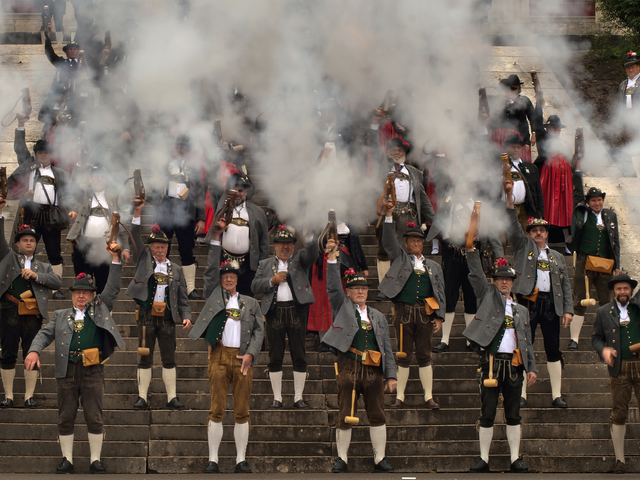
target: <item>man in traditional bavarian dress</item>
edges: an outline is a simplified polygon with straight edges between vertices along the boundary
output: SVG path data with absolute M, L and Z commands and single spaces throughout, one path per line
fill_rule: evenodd
M 205 338 L 209 345 L 208 368 L 211 396 L 211 405 L 208 418 L 208 433 L 209 459 L 204 473 L 219 473 L 218 454 L 223 435 L 223 418 L 225 411 L 229 385 L 232 385 L 233 405 L 235 421 L 234 436 L 236 447 L 236 460 L 235 473 L 252 473 L 245 457 L 248 441 L 250 422 L 250 402 L 253 372 L 252 364 L 257 362 L 264 335 L 263 320 L 259 302 L 253 298 L 239 293 L 236 288 L 239 275 L 238 264 L 226 261 L 220 264 L 220 240 L 226 225 L 223 219 L 213 234 L 210 248 L 207 268 L 204 275 L 204 294 L 207 299 L 206 303 L 189 336 L 193 339 Z
M 108 279 L 110 256 L 104 247 L 111 229 L 110 222 L 116 207 L 116 195 L 106 192 L 107 182 L 107 171 L 101 166 L 96 165 L 89 169 L 89 180 L 90 186 L 83 189 L 82 198 L 77 198 L 78 204 L 78 217 L 67 233 L 67 240 L 73 244 L 72 251 L 72 259 L 76 276 L 83 272 L 94 277 L 97 294 L 101 293 Z M 126 249 L 124 232 L 122 229 L 119 233 L 119 243 L 123 249 L 122 254 L 123 261 L 127 262 L 130 257 L 130 251 Z
M 624 452 L 624 443 L 626 431 L 626 424 L 632 391 L 635 391 L 636 398 L 640 401 L 640 299 L 637 293 L 632 299 L 631 295 L 638 283 L 623 272 L 620 272 L 607 283 L 615 300 L 597 309 L 592 338 L 592 345 L 600 357 L 608 365 L 612 402 L 612 410 L 609 422 L 616 460 L 614 473 L 625 473 L 626 467 Z
M 368 286 L 367 280 L 351 268 L 345 273 L 346 287 L 346 295 L 341 283 L 339 263 L 336 254 L 339 246 L 330 238 L 326 247 L 329 252 L 327 262 L 327 287 L 334 319 L 332 328 L 322 337 L 322 342 L 337 355 L 338 412 L 339 416 L 336 432 L 336 438 L 338 458 L 332 470 L 333 473 L 348 473 L 348 453 L 352 432 L 352 425 L 359 423 L 356 417 L 358 398 L 362 393 L 370 427 L 369 431 L 374 455 L 374 472 L 383 473 L 394 472 L 386 457 L 386 416 L 384 410 L 384 392 L 392 393 L 396 388 L 395 365 L 386 317 L 379 311 L 366 305 Z
M 527 307 L 530 319 L 531 343 L 535 341 L 536 327 L 540 325 L 543 336 L 552 396 L 552 406 L 558 408 L 567 408 L 567 403 L 561 395 L 562 371 L 564 361 L 560 348 L 560 325 L 568 329 L 573 317 L 573 302 L 568 271 L 562 254 L 548 247 L 547 243 L 549 224 L 544 219 L 530 218 L 527 227 L 527 236 L 523 233 L 518 221 L 516 212 L 512 201 L 507 200 L 507 215 L 509 219 L 507 234 L 515 251 L 514 265 L 520 273 L 511 290 L 517 295 L 518 303 Z M 527 406 L 526 384 L 523 382 L 521 408 Z
M 640 103 L 635 104 L 640 101 L 640 89 L 637 89 L 640 85 L 638 81 L 640 78 L 640 59 L 638 57 L 636 52 L 631 51 L 626 54 L 623 64 L 628 78 L 621 82 L 618 88 L 618 103 L 623 108 L 631 111 L 640 109 Z
M 51 148 L 45 140 L 38 140 L 34 147 L 34 156 L 24 160 L 8 179 L 9 192 L 8 199 L 16 199 L 20 198 L 19 211 L 24 210 L 24 217 L 16 216 L 16 227 L 22 223 L 31 225 L 42 238 L 49 261 L 53 270 L 61 278 L 63 271 L 61 248 L 61 231 L 69 226 L 69 221 L 74 222 L 77 216 L 73 199 L 68 193 L 68 177 L 66 172 L 62 169 L 51 165 Z M 65 298 L 60 289 L 53 292 L 52 298 L 56 300 Z M 20 141 L 24 142 L 23 136 Z
M 147 400 L 148 390 L 152 377 L 153 353 L 155 344 L 157 339 L 163 365 L 162 376 L 167 394 L 167 402 L 164 408 L 178 410 L 186 408 L 179 400 L 176 393 L 176 365 L 175 360 L 176 338 L 175 330 L 176 325 L 183 324 L 183 330 L 191 329 L 191 311 L 187 294 L 187 289 L 182 267 L 171 262 L 167 257 L 169 240 L 156 223 L 151 228 L 151 233 L 148 240 L 149 248 L 145 248 L 141 234 L 141 213 L 145 202 L 136 195 L 131 230 L 138 252 L 135 274 L 126 292 L 127 296 L 132 296 L 138 305 L 136 313 L 139 342 L 145 341 L 145 345 L 149 350 L 149 355 L 140 355 L 138 366 L 138 383 L 139 397 L 134 405 L 134 409 L 149 410 Z
M 409 143 L 398 138 L 394 138 L 387 143 L 387 151 L 388 159 L 391 163 L 391 167 L 388 173 L 393 173 L 397 202 L 392 213 L 396 229 L 396 236 L 400 245 L 405 245 L 403 236 L 408 222 L 413 222 L 419 226 L 432 223 L 435 217 L 435 213 L 428 196 L 422 183 L 423 175 L 418 169 L 406 163 L 406 156 L 410 150 Z M 378 273 L 379 281 L 383 281 L 384 275 L 390 266 L 390 261 L 384 248 L 382 239 L 383 233 L 382 225 L 376 229 L 376 235 L 379 243 L 378 258 Z
M 187 155 L 191 148 L 189 137 L 182 135 L 176 139 L 174 151 L 175 158 L 168 164 L 167 171 L 169 179 L 166 184 L 162 199 L 156 210 L 155 219 L 160 228 L 167 236 L 169 245 L 175 233 L 177 238 L 182 267 L 187 287 L 188 298 L 194 300 L 201 299 L 200 295 L 195 291 L 196 261 L 193 252 L 195 245 L 195 236 L 203 233 L 205 224 L 205 198 L 206 194 L 200 172 L 187 163 Z
M 521 434 L 520 398 L 525 371 L 528 386 L 532 386 L 536 380 L 536 366 L 529 325 L 529 317 L 527 309 L 517 303 L 510 293 L 517 274 L 504 258 L 497 258 L 493 274 L 493 285 L 488 285 L 477 250 L 468 250 L 467 255 L 471 281 L 480 304 L 474 319 L 463 333 L 473 347 L 481 356 L 478 379 L 480 388 L 481 412 L 479 428 L 480 458 L 470 471 L 474 473 L 485 473 L 490 471 L 489 455 L 493 434 L 493 427 L 500 395 L 502 392 L 504 411 L 506 422 L 506 435 L 510 450 L 511 461 L 510 472 L 515 473 L 528 473 L 527 469 L 519 457 L 519 450 Z
M 104 380 L 104 364 L 114 352 L 115 347 L 124 348 L 124 342 L 112 317 L 111 312 L 120 291 L 122 268 L 118 254 L 110 249 L 112 260 L 108 282 L 102 294 L 96 295 L 94 286 L 89 277 L 82 273 L 76 277 L 71 290 L 73 307 L 55 311 L 53 318 L 35 337 L 25 361 L 25 368 L 28 372 L 40 367 L 40 355 L 47 346 L 55 341 L 55 374 L 57 385 L 58 419 L 58 433 L 63 459 L 56 469 L 57 474 L 74 473 L 73 451 L 74 427 L 78 407 L 81 402 L 88 432 L 90 459 L 90 473 L 106 474 L 106 468 L 100 459 L 104 435 L 103 410 Z
M 40 235 L 27 225 L 22 225 L 15 237 L 17 253 L 9 247 L 4 235 L 4 219 L 2 211 L 6 204 L 6 200 L 0 197 L 0 256 L 0 275 L 3 280 L 0 283 L 0 344 L 2 352 L 0 363 L 0 370 L 5 397 L 0 403 L 0 408 L 9 408 L 14 406 L 13 386 L 15 374 L 15 368 L 20 342 L 25 358 L 33 340 L 47 315 L 48 298 L 50 291 L 59 288 L 61 284 L 61 278 L 53 272 L 51 265 L 34 259 L 34 255 Z M 25 408 L 36 408 L 36 403 L 33 398 L 39 370 L 25 371 Z
M 287 337 L 293 364 L 294 392 L 294 408 L 303 409 L 310 408 L 303 398 L 307 367 L 305 343 L 308 309 L 314 300 L 309 278 L 309 272 L 319 255 L 317 243 L 313 239 L 313 235 L 305 238 L 306 248 L 295 252 L 296 237 L 294 232 L 284 224 L 279 226 L 274 239 L 275 256 L 261 261 L 252 284 L 252 290 L 254 294 L 262 293 L 262 314 L 266 316 L 266 332 L 269 343 L 269 375 L 274 396 L 274 400 L 270 408 L 275 409 L 282 409 L 282 367 Z
M 440 331 L 445 311 L 444 277 L 440 266 L 435 262 L 427 259 L 422 255 L 424 234 L 420 228 L 410 221 L 404 232 L 404 251 L 399 245 L 395 234 L 396 230 L 393 219 L 394 204 L 389 201 L 385 206 L 385 219 L 383 233 L 383 244 L 392 264 L 378 289 L 394 302 L 395 312 L 394 324 L 398 341 L 397 378 L 397 396 L 390 408 L 403 408 L 405 400 L 405 390 L 408 379 L 414 349 L 419 369 L 419 375 L 424 393 L 424 403 L 427 408 L 436 410 L 441 407 L 433 396 L 433 365 L 431 357 L 433 333 Z
M 266 215 L 261 208 L 249 201 L 256 190 L 246 175 L 236 173 L 231 175 L 227 180 L 226 187 L 227 192 L 232 189 L 236 190 L 237 195 L 230 223 L 222 235 L 221 243 L 222 253 L 222 259 L 229 261 L 236 261 L 240 267 L 237 288 L 238 292 L 248 296 L 252 295 L 251 286 L 260 261 L 269 257 L 269 232 Z M 226 195 L 219 200 L 216 214 L 220 213 L 226 199 Z M 212 233 L 215 227 L 215 222 L 210 230 Z
M 589 280 L 589 284 L 595 286 L 597 296 L 600 306 L 604 306 L 611 301 L 611 292 L 607 285 L 611 278 L 618 273 L 620 266 L 620 246 L 617 216 L 613 210 L 603 207 L 606 193 L 595 187 L 591 187 L 585 196 L 585 202 L 579 204 L 574 210 L 572 217 L 572 240 L 570 248 L 576 253 L 576 262 L 573 279 L 574 317 L 571 323 L 571 340 L 568 346 L 568 350 L 577 350 L 581 328 L 584 322 L 586 307 L 581 305 L 581 300 L 586 298 L 586 290 L 585 275 Z

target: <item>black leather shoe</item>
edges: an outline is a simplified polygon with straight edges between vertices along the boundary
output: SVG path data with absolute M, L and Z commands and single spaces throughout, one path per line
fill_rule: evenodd
M 386 456 L 379 463 L 375 465 L 373 473 L 388 473 L 395 472 L 393 468 L 389 463 Z
M 195 288 L 191 293 L 188 294 L 188 299 L 191 300 L 200 300 L 203 298 L 196 292 Z
M 348 472 L 348 468 L 347 463 L 345 463 L 339 456 L 338 458 L 332 469 L 332 473 L 346 473 Z
M 470 352 L 474 352 L 474 351 L 473 347 L 469 344 L 467 344 L 465 350 Z
M 552 405 L 553 407 L 558 408 L 567 408 L 568 406 L 567 402 L 564 400 L 562 396 L 560 396 L 553 400 Z
M 37 405 L 32 396 L 31 398 L 27 399 L 24 404 L 25 408 L 29 408 L 32 409 L 37 408 Z
M 520 402 L 520 408 L 526 408 L 528 407 L 528 403 L 526 399 L 523 397 L 521 397 Z
M 274 399 L 273 403 L 268 407 L 271 409 L 281 409 L 283 406 L 282 402 Z
M 166 404 L 165 407 L 166 409 L 177 410 L 181 410 L 185 409 L 185 405 L 181 403 L 180 402 L 178 398 L 179 397 L 174 397 L 171 401 Z
M 134 404 L 133 408 L 137 410 L 150 410 L 150 408 L 148 404 L 143 398 L 139 397 L 138 398 Z
M 204 473 L 210 474 L 219 473 L 219 468 L 217 463 L 212 461 L 209 461 L 206 466 Z
M 616 460 L 616 463 L 613 472 L 617 474 L 622 474 L 626 473 L 626 464 L 618 460 Z
M 481 458 L 480 458 L 474 466 L 470 468 L 470 472 L 475 473 L 490 473 L 490 468 L 488 463 L 486 462 Z
M 71 463 L 64 457 L 61 463 L 57 466 L 56 470 L 56 474 L 70 474 L 74 473 L 74 467 L 72 463 Z
M 440 353 L 447 352 L 451 349 L 450 348 L 448 344 L 443 342 L 440 342 L 432 348 L 432 352 L 435 353 Z
M 571 339 L 567 347 L 568 350 L 578 350 L 578 343 Z
M 99 460 L 95 460 L 97 461 L 92 462 L 90 466 L 90 473 L 93 474 L 105 474 L 107 473 L 106 468 L 103 463 Z
M 234 473 L 240 473 L 245 474 L 252 473 L 251 469 L 246 461 L 242 461 L 235 466 Z
M 64 294 L 59 290 L 53 292 L 52 297 L 53 300 L 64 300 L 65 298 Z
M 519 458 L 511 464 L 510 468 L 510 472 L 513 473 L 529 473 L 528 469 L 524 464 L 521 458 Z
M 5 398 L 0 402 L 0 408 L 12 408 L 14 405 L 13 399 Z
M 294 408 L 301 409 L 308 409 L 311 407 L 302 399 L 294 403 Z

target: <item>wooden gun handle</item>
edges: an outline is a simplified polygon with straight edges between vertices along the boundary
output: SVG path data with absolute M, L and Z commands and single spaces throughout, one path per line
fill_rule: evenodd
M 117 241 L 118 237 L 119 231 L 120 216 L 118 212 L 113 212 L 111 219 L 111 230 L 108 242 L 109 246 L 110 245 L 115 242 L 116 244 L 112 249 L 114 252 L 119 253 L 121 249 L 120 245 L 117 245 Z

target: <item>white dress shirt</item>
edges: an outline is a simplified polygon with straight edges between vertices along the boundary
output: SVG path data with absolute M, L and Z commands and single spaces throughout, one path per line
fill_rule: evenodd
M 526 196 L 526 188 L 523 180 L 518 180 L 513 182 L 513 189 L 512 193 L 514 197 L 514 204 L 519 205 L 524 203 Z M 519 169 L 519 167 L 522 162 L 520 158 L 516 159 L 511 159 L 512 164 L 510 171 L 512 172 L 516 172 L 522 175 Z M 506 200 L 505 194 L 503 191 L 502 195 L 502 199 Z
M 630 321 L 630 317 L 628 311 L 628 303 L 624 306 L 623 306 L 618 302 L 616 300 L 616 303 L 620 313 L 619 318 L 619 323 L 628 322 Z
M 248 253 L 251 245 L 250 240 L 248 223 L 246 226 L 242 226 L 230 223 L 227 230 L 223 233 L 221 241 L 222 248 L 231 253 L 237 255 L 242 255 Z M 249 223 L 249 213 L 245 201 L 239 206 L 235 206 L 233 212 L 232 218 L 240 218 Z
M 584 222 L 586 223 L 589 213 L 590 213 L 596 216 L 596 226 L 605 227 L 604 223 L 602 219 L 602 211 L 596 213 L 590 210 L 586 210 L 584 216 Z
M 396 178 L 395 180 L 396 198 L 398 202 L 414 202 L 414 195 L 413 188 L 410 181 L 405 179 Z M 404 163 L 402 163 L 400 172 L 410 176 L 410 174 Z M 391 168 L 390 173 L 396 173 L 395 165 Z
M 84 236 L 97 238 L 109 236 L 110 231 L 110 219 L 103 216 L 99 216 L 89 215 L 83 228 L 82 233 Z M 108 213 L 108 203 L 105 196 L 105 191 L 101 192 L 95 192 L 91 202 L 91 209 L 101 207 Z
M 368 323 L 370 324 L 371 322 L 368 316 L 366 305 L 365 306 L 362 310 L 359 306 L 358 307 L 357 305 L 360 316 L 361 323 L 362 322 Z
M 41 181 L 36 182 L 36 170 L 34 170 L 31 176 L 30 183 L 30 189 L 33 190 L 33 202 L 43 205 L 59 205 L 59 200 L 55 194 L 55 187 L 53 184 L 49 185 L 44 185 Z M 53 182 L 55 178 L 51 165 L 47 167 L 40 167 L 38 170 L 41 177 L 50 177 Z M 49 198 L 47 200 L 47 194 Z
M 427 270 L 426 269 L 424 265 L 424 261 L 425 259 L 423 255 L 419 257 L 415 256 L 416 255 L 411 255 L 411 258 L 413 265 L 414 270 L 419 271 L 423 273 Z
M 241 321 L 231 318 L 227 318 L 223 332 L 221 341 L 224 346 L 234 348 L 239 348 L 241 339 Z M 236 294 L 230 297 L 226 305 L 227 309 L 233 308 L 234 309 L 239 309 L 239 296 L 236 291 Z
M 547 292 L 547 293 L 551 291 L 550 274 L 550 270 L 545 271 L 543 270 L 537 269 L 537 273 L 536 286 L 540 292 Z M 543 249 L 541 249 L 537 260 L 543 260 L 548 261 L 548 256 L 547 249 L 546 247 Z
M 517 348 L 517 343 L 515 329 L 506 328 L 503 338 L 500 345 L 498 349 L 498 353 L 506 353 L 510 354 L 514 352 Z M 505 317 L 513 317 L 513 311 L 512 304 L 514 304 L 513 300 L 508 299 L 506 300 Z
M 291 290 L 287 281 L 284 281 L 278 285 L 277 291 L 276 302 L 286 302 L 294 300 Z M 289 264 L 288 261 L 283 261 L 277 258 L 278 265 L 277 266 L 277 272 L 288 272 L 288 268 Z
M 171 262 L 167 259 L 161 263 L 156 260 L 156 265 L 154 273 L 162 273 L 168 276 L 168 268 Z M 156 292 L 154 297 L 154 301 L 159 302 L 165 302 L 165 292 L 168 285 L 157 285 Z

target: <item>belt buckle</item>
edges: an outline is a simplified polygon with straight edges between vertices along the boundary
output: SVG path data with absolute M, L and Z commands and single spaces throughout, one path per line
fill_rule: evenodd
M 365 350 L 362 355 L 361 357 L 361 361 L 364 362 L 365 362 L 367 358 L 367 354 L 366 350 Z

